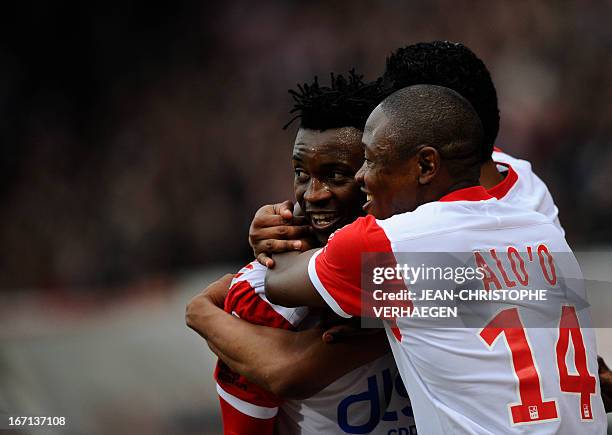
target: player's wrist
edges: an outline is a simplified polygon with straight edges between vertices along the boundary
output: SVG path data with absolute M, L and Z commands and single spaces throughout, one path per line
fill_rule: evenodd
M 187 326 L 200 334 L 203 338 L 208 339 L 209 332 L 211 325 L 214 325 L 214 318 L 223 310 L 216 306 L 211 296 L 204 293 L 202 293 L 192 299 L 187 306 L 185 318 Z

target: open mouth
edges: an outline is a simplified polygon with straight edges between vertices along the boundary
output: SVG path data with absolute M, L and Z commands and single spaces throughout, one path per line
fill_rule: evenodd
M 365 192 L 366 194 L 366 202 L 362 207 L 363 210 L 367 212 L 371 205 L 373 199 L 373 195 L 367 192 Z
M 310 213 L 309 215 L 312 226 L 316 229 L 321 230 L 326 229 L 330 227 L 336 223 L 340 218 L 336 213 Z

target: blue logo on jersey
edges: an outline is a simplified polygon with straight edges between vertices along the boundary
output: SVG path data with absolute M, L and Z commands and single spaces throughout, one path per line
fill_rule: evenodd
M 347 397 L 340 402 L 338 409 L 338 424 L 341 429 L 347 433 L 356 434 L 366 434 L 372 432 L 381 420 L 389 422 L 399 420 L 398 411 L 386 410 L 383 415 L 382 410 L 387 408 L 387 405 L 390 401 L 394 389 L 400 397 L 409 398 L 399 374 L 396 378 L 394 383 L 389 369 L 385 369 L 382 373 L 383 398 L 379 397 L 378 380 L 376 374 L 367 379 L 368 383 L 368 391 Z M 368 401 L 370 404 L 370 417 L 366 423 L 356 426 L 351 425 L 348 421 L 349 409 L 351 405 Z M 413 417 L 412 407 L 408 405 L 399 410 L 405 417 Z M 401 430 L 405 428 L 399 428 L 397 434 Z

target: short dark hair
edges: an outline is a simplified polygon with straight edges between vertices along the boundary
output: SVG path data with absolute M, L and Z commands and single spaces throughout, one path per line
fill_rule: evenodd
M 296 90 L 290 88 L 289 92 L 293 97 L 294 105 L 289 114 L 296 114 L 283 128 L 285 129 L 297 119 L 300 119 L 300 126 L 303 128 L 322 131 L 333 128 L 352 127 L 362 130 L 370 113 L 385 96 L 381 79 L 374 82 L 363 82 L 363 76 L 357 74 L 353 68 L 346 77 L 340 74 L 331 73 L 330 86 L 321 86 L 316 75 L 312 83 L 298 84 Z
M 482 150 L 482 162 L 490 159 L 493 148 L 499 129 L 500 118 L 496 91 L 489 72 L 482 60 L 463 44 L 446 41 L 433 41 L 411 45 L 398 49 L 387 58 L 383 80 L 391 92 L 416 84 L 430 84 L 449 88 L 460 94 L 470 102 L 481 120 L 484 132 L 484 142 Z
M 395 158 L 405 159 L 420 145 L 430 146 L 437 149 L 442 159 L 447 161 L 449 171 L 454 178 L 478 181 L 480 170 L 480 160 L 483 137 L 483 130 L 481 121 L 471 104 L 458 93 L 448 88 L 432 85 L 414 85 L 395 92 L 382 102 L 380 108 L 387 117 L 389 121 L 387 134 L 393 137 Z

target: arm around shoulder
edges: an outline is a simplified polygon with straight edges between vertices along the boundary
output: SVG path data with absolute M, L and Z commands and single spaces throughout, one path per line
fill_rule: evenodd
M 311 282 L 308 272 L 309 264 L 311 257 L 318 251 L 314 249 L 303 253 L 297 253 L 291 252 L 274 256 L 276 267 L 267 271 L 265 281 L 265 290 L 267 298 L 274 304 L 290 307 L 306 306 L 317 307 L 324 307 L 325 303 Z

